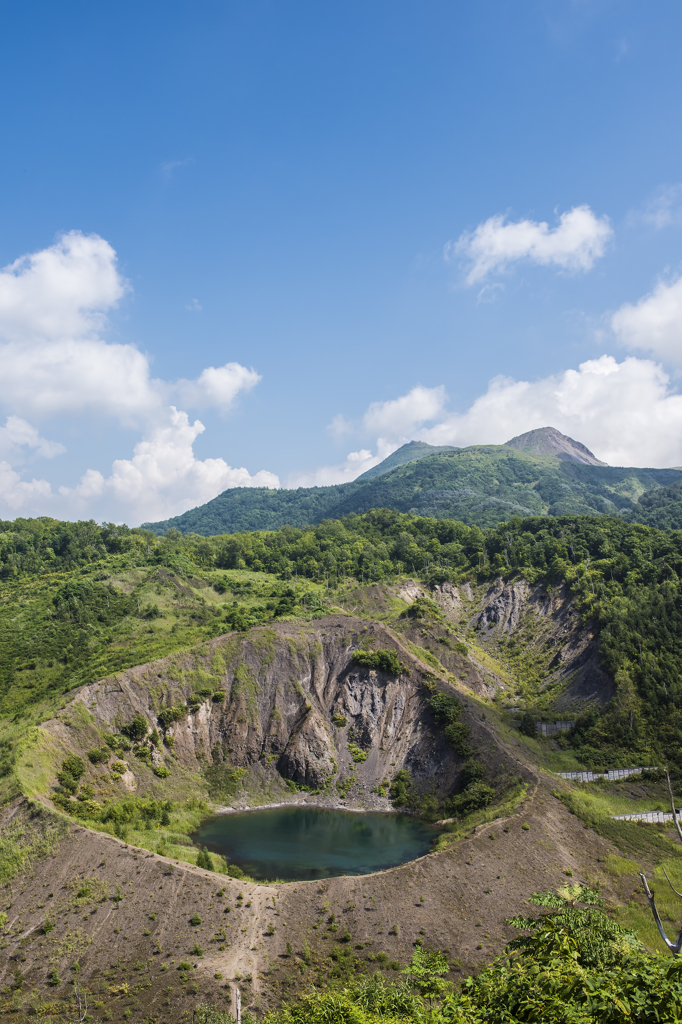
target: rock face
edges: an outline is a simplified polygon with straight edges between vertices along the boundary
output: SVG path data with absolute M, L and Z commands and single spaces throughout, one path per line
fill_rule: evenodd
M 607 464 L 598 460 L 586 446 L 563 434 L 553 427 L 544 427 L 529 431 L 506 442 L 506 446 L 538 456 L 551 456 L 561 460 L 596 466 L 603 466 Z
M 478 632 L 481 646 L 503 650 L 512 657 L 520 652 L 527 661 L 534 661 L 543 678 L 540 693 L 552 694 L 552 705 L 556 710 L 579 711 L 587 704 L 605 705 L 614 695 L 614 684 L 609 675 L 600 667 L 598 641 L 590 625 L 584 625 L 568 588 L 564 586 L 549 591 L 542 585 L 531 586 L 524 580 L 506 583 L 501 579 L 489 586 L 480 601 L 481 610 L 476 613 L 471 623 Z
M 116 732 L 140 715 L 162 735 L 157 747 L 172 775 L 162 783 L 165 792 L 175 784 L 181 769 L 205 775 L 212 798 L 228 803 L 235 770 L 246 769 L 250 778 L 278 784 L 277 799 L 293 794 L 284 788 L 285 780 L 314 789 L 323 789 L 337 800 L 341 791 L 357 806 L 389 806 L 386 797 L 371 791 L 405 767 L 416 784 L 441 797 L 456 789 L 464 758 L 451 749 L 427 704 L 434 675 L 427 666 L 407 650 L 389 629 L 351 616 L 335 615 L 311 623 L 289 622 L 219 638 L 184 653 L 138 667 L 81 688 L 62 717 L 42 726 L 64 745 L 76 746 L 73 729 L 64 722 L 83 721 L 83 707 L 91 718 L 91 735 L 79 739 L 81 753 L 98 743 L 100 732 Z M 502 753 L 499 743 L 481 727 L 478 714 L 461 693 L 464 720 L 480 738 L 480 756 L 490 762 L 493 782 Z M 403 669 L 397 674 L 358 666 L 352 656 L 359 647 L 370 650 L 391 650 L 398 654 Z M 129 757 L 144 792 L 162 785 L 152 776 L 161 759 L 155 752 L 150 765 Z M 447 592 L 442 598 L 456 605 L 456 594 Z

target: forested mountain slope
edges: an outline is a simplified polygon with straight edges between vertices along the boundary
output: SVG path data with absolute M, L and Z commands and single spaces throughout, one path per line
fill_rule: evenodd
M 587 764 L 602 759 L 609 748 L 614 757 L 676 759 L 682 748 L 682 727 L 677 709 L 682 701 L 682 535 L 625 523 L 617 518 L 569 516 L 516 519 L 488 532 L 454 521 L 379 510 L 303 529 L 184 538 L 175 531 L 159 539 L 147 531 L 40 520 L 4 523 L 0 541 L 1 573 L 0 632 L 0 707 L 12 714 L 41 698 L 234 629 L 240 630 L 286 616 L 320 614 L 335 607 L 353 609 L 344 596 L 354 588 L 416 580 L 429 592 L 448 583 L 481 594 L 464 618 L 451 621 L 443 645 L 493 637 L 499 614 L 485 611 L 485 595 L 496 580 L 546 589 L 550 605 L 552 588 L 567 587 L 573 606 L 598 639 L 601 665 L 615 686 L 615 701 L 582 717 L 572 741 Z M 492 654 L 513 680 L 520 703 L 552 712 L 541 683 L 552 674 L 552 659 L 541 652 L 533 629 L 524 637 L 525 619 L 521 617 L 510 632 L 506 625 Z
M 638 499 L 647 491 L 676 484 L 681 475 L 679 470 L 622 468 L 565 461 L 552 455 L 539 455 L 504 446 L 476 446 L 430 454 L 374 476 L 366 476 L 352 483 L 327 487 L 273 490 L 258 488 L 237 488 L 228 490 L 206 504 L 166 521 L 144 525 L 159 535 L 174 527 L 182 533 L 197 533 L 205 536 L 255 529 L 277 529 L 284 525 L 303 526 L 330 518 L 382 508 L 437 518 L 451 518 L 482 527 L 491 527 L 516 515 L 619 515 L 632 512 L 636 519 Z

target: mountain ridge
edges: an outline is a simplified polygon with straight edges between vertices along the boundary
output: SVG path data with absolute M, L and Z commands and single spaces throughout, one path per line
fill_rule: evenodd
M 675 486 L 682 483 L 680 470 L 605 466 L 585 446 L 549 427 L 510 439 L 516 444 L 470 446 L 430 452 L 424 442 L 410 442 L 357 481 L 324 487 L 272 490 L 261 488 L 231 488 L 205 504 L 167 520 L 143 523 L 143 527 L 159 535 L 173 528 L 184 534 L 191 532 L 206 536 L 252 530 L 278 529 L 286 525 L 297 528 L 354 513 L 360 514 L 376 507 L 433 517 L 455 519 L 487 529 L 514 516 L 579 514 L 584 515 L 614 515 L 670 529 L 682 528 L 682 502 L 676 499 Z M 667 488 L 666 508 L 655 505 L 638 507 L 640 497 Z M 390 459 L 394 464 L 381 470 Z M 523 450 L 527 444 L 536 451 Z M 538 445 L 546 450 L 538 455 Z

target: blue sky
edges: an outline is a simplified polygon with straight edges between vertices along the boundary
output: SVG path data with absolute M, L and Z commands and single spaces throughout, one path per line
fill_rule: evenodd
M 550 423 L 581 440 L 611 464 L 682 465 L 682 283 L 681 9 L 678 3 L 568 2 L 244 2 L 26 3 L 1 5 L 0 75 L 4 100 L 0 204 L 0 516 L 49 514 L 137 522 L 179 513 L 236 484 L 294 485 L 350 479 L 411 437 L 447 444 L 499 443 L 524 430 Z

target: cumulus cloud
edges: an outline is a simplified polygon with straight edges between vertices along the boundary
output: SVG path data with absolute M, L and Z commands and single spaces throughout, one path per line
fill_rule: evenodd
M 526 220 L 508 223 L 503 215 L 493 216 L 481 224 L 472 232 L 464 232 L 457 241 L 446 244 L 444 255 L 448 260 L 457 255 L 469 260 L 471 265 L 465 280 L 470 285 L 479 282 L 492 272 L 506 269 L 511 263 L 525 259 L 538 264 L 554 264 L 566 270 L 589 270 L 604 253 L 606 245 L 613 233 L 607 217 L 597 218 L 588 205 L 580 205 L 562 214 L 558 225 L 553 229 L 545 222 Z
M 289 488 L 321 486 L 351 482 L 359 476 L 384 460 L 404 442 L 377 438 L 375 454 L 371 449 L 362 449 L 349 453 L 344 461 L 338 464 L 324 466 L 312 471 L 292 473 L 288 478 L 285 485 Z
M 663 359 L 676 363 L 682 362 L 682 276 L 670 283 L 660 281 L 651 293 L 645 296 L 636 304 L 625 304 L 612 316 L 611 323 L 612 328 L 619 339 L 625 346 L 651 352 Z
M 214 407 L 224 411 L 228 408 L 240 392 L 248 392 L 263 378 L 252 369 L 248 369 L 235 361 L 217 368 L 212 366 L 204 369 L 196 380 L 180 380 L 173 385 L 172 389 L 182 403 L 192 408 Z
M 257 372 L 233 362 L 207 367 L 193 380 L 165 381 L 151 378 L 149 359 L 133 345 L 110 343 L 100 337 L 108 314 L 130 288 L 119 272 L 114 248 L 100 236 L 71 231 L 45 250 L 24 256 L 0 271 L 0 401 L 12 412 L 0 432 L 0 503 L 28 514 L 70 514 L 88 509 L 99 500 L 114 504 L 129 521 L 170 516 L 201 503 L 230 486 L 280 486 L 276 476 L 265 471 L 252 475 L 245 469 L 233 469 L 222 459 L 195 459 L 192 445 L 204 426 L 170 404 L 174 400 L 189 408 L 216 408 L 224 413 L 240 394 L 250 391 L 261 379 Z M 117 459 L 109 477 L 89 468 L 75 488 L 61 487 L 55 494 L 46 480 L 22 481 L 15 468 L 28 454 L 49 459 L 65 450 L 60 443 L 46 440 L 24 416 L 84 415 L 112 418 L 143 433 L 131 459 Z
M 252 475 L 245 468 L 232 468 L 221 458 L 200 460 L 195 457 L 192 444 L 206 428 L 198 419 L 191 423 L 186 413 L 171 407 L 167 423 L 153 430 L 150 435 L 135 446 L 133 458 L 114 460 L 111 475 L 107 478 L 97 471 L 89 470 L 74 489 L 60 487 L 60 494 L 73 504 L 86 503 L 103 496 L 110 496 L 118 509 L 126 513 L 132 522 L 166 519 L 187 510 L 189 497 L 192 505 L 200 505 L 230 487 L 280 487 L 279 478 L 270 472 L 262 471 Z
M 118 273 L 115 252 L 109 243 L 97 235 L 85 235 L 76 230 L 64 234 L 55 244 L 39 252 L 23 256 L 0 270 L 0 337 L 9 340 L 33 341 L 39 338 L 53 339 L 87 335 L 103 326 L 106 312 L 120 300 L 128 286 Z
M 463 413 L 448 416 L 432 428 L 421 432 L 419 438 L 430 443 L 462 446 L 487 443 L 498 444 L 528 430 L 550 425 L 584 443 L 602 460 L 612 465 L 653 466 L 661 467 L 682 464 L 682 396 L 672 391 L 669 378 L 660 365 L 650 360 L 628 357 L 619 363 L 609 354 L 532 383 L 499 377 L 491 381 L 487 391 Z
M 418 384 L 407 394 L 396 399 L 371 404 L 364 415 L 363 422 L 366 431 L 386 433 L 396 437 L 404 437 L 409 439 L 413 432 L 424 423 L 438 418 L 442 412 L 447 397 L 443 386 L 428 388 Z
M 395 399 L 371 403 L 364 414 L 361 424 L 347 420 L 339 413 L 327 428 L 337 438 L 359 431 L 365 434 L 381 432 L 375 443 L 376 451 L 366 448 L 349 453 L 344 461 L 337 464 L 324 466 L 312 471 L 292 474 L 287 480 L 286 487 L 319 486 L 348 482 L 353 480 L 382 461 L 400 446 L 410 440 L 427 423 L 435 421 L 442 416 L 447 396 L 443 385 L 432 388 L 416 385 L 410 392 Z
M 7 457 L 12 457 L 13 465 L 26 449 L 32 450 L 35 455 L 46 458 L 52 458 L 65 452 L 66 448 L 61 443 L 48 440 L 40 436 L 37 428 L 21 418 L 14 416 L 8 416 L 4 427 L 0 427 L 0 453 Z

